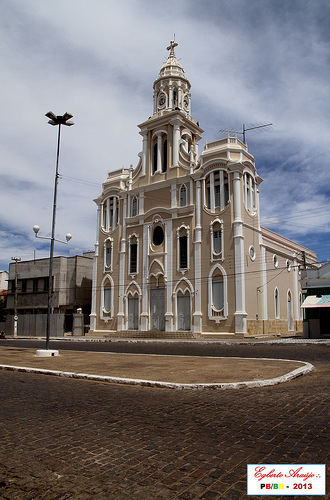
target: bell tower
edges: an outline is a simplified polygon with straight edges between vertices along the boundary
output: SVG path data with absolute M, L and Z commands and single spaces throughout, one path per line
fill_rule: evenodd
M 191 97 L 190 92 L 191 84 L 185 76 L 183 68 L 177 59 L 174 50 L 178 45 L 175 41 L 171 41 L 167 49 L 170 53 L 166 61 L 160 71 L 158 79 L 154 83 L 154 114 L 162 115 L 164 112 L 176 110 L 183 110 L 189 118 L 190 116 L 190 103 Z
M 191 96 L 190 92 L 191 86 L 189 81 L 185 76 L 184 69 L 176 57 L 175 48 L 179 45 L 172 40 L 167 48 L 169 52 L 167 59 L 161 68 L 158 77 L 153 84 L 153 115 L 146 121 L 138 126 L 143 139 L 142 162 L 141 175 L 146 175 L 148 183 L 165 179 L 169 176 L 179 176 L 188 172 L 180 172 L 180 168 L 190 171 L 195 168 L 198 156 L 198 142 L 203 131 L 191 116 Z

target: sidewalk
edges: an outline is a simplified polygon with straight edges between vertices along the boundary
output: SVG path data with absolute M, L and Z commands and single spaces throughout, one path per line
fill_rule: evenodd
M 258 387 L 286 382 L 307 373 L 313 369 L 313 364 L 298 361 L 257 358 L 238 358 L 181 356 L 105 353 L 60 350 L 59 356 L 43 357 L 36 356 L 36 350 L 29 348 L 6 347 L 5 341 L 0 343 L 0 369 L 15 370 L 52 375 L 86 379 L 114 383 L 120 383 L 182 389 L 186 388 L 195 389 L 224 389 L 248 387 Z

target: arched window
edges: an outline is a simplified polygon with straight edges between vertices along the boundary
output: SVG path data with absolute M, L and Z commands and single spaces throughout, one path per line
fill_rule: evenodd
M 275 288 L 274 296 L 275 314 L 275 319 L 279 319 L 280 317 L 280 308 L 279 297 L 279 293 L 278 288 Z
M 138 240 L 136 235 L 135 234 L 129 237 L 129 274 L 132 275 L 136 275 L 138 272 Z
M 177 105 L 177 90 L 174 86 L 173 93 L 173 108 L 177 107 L 178 103 Z
M 223 313 L 224 305 L 224 294 L 223 279 L 222 275 L 219 274 L 212 277 L 212 304 L 214 312 L 218 313 L 219 314 Z
M 104 269 L 111 272 L 112 270 L 112 266 L 113 246 L 113 240 L 110 238 L 109 238 L 105 240 L 104 245 Z
M 104 310 L 106 313 L 110 313 L 111 311 L 111 289 L 110 285 L 108 285 L 104 287 Z
M 227 295 L 227 277 L 223 269 L 220 265 L 217 265 L 211 270 L 208 281 L 209 301 L 208 310 L 209 308 L 209 318 L 218 322 L 222 319 L 226 318 L 228 314 Z
M 113 283 L 110 275 L 106 275 L 103 280 L 101 284 L 101 305 L 100 318 L 107 321 L 113 317 Z
M 138 211 L 138 200 L 137 196 L 133 196 L 132 203 L 132 211 L 131 216 L 133 217 L 137 215 Z
M 294 329 L 293 310 L 293 306 L 292 295 L 290 290 L 288 290 L 287 297 L 287 303 L 288 321 L 288 330 L 291 331 Z
M 157 170 L 157 162 L 158 150 L 157 141 L 156 141 L 153 146 L 152 164 L 152 172 L 154 175 Z
M 189 228 L 183 224 L 177 231 L 177 269 L 183 273 L 188 270 L 189 266 Z
M 179 202 L 179 206 L 182 207 L 186 206 L 187 204 L 187 190 L 185 184 L 182 184 L 180 188 Z
M 188 255 L 187 238 L 187 234 L 183 234 L 179 236 L 180 248 L 180 253 L 179 260 L 180 258 L 180 263 L 179 265 L 180 269 L 187 269 L 188 265 Z
M 103 206 L 102 217 L 101 225 L 104 230 L 108 232 L 114 229 L 118 225 L 119 219 L 119 200 L 117 196 L 110 196 L 103 202 Z
M 223 223 L 218 218 L 210 224 L 211 240 L 211 261 L 216 260 L 223 259 Z
M 207 208 L 213 212 L 217 209 L 223 210 L 229 202 L 229 175 L 226 171 L 222 170 L 214 170 L 207 176 L 206 181 L 206 204 Z
M 253 213 L 255 212 L 257 208 L 256 195 L 257 187 L 255 183 L 254 179 L 249 173 L 245 172 L 243 178 L 243 200 L 246 208 L 249 212 Z
M 167 171 L 167 139 L 165 139 L 163 143 L 163 156 L 162 167 L 162 171 L 165 172 Z

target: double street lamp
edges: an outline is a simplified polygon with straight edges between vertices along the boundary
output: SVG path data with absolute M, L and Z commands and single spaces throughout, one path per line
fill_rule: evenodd
M 50 326 L 51 303 L 52 295 L 53 282 L 52 278 L 53 270 L 54 242 L 57 241 L 66 244 L 69 242 L 72 237 L 69 233 L 66 236 L 66 241 L 63 241 L 55 239 L 56 204 L 57 202 L 57 190 L 59 175 L 58 171 L 59 159 L 61 125 L 70 126 L 75 125 L 70 119 L 74 116 L 66 112 L 64 115 L 56 115 L 52 112 L 48 112 L 45 116 L 49 118 L 48 123 L 54 126 L 58 126 L 58 139 L 57 144 L 56 167 L 54 190 L 54 192 L 52 222 L 52 228 L 51 237 L 38 236 L 39 226 L 35 225 L 33 228 L 36 237 L 46 239 L 50 239 L 50 250 L 49 273 L 48 293 L 47 316 L 46 341 L 46 350 L 49 350 Z

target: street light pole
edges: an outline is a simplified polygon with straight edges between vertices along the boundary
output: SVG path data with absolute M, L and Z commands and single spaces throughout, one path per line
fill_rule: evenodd
M 18 314 L 17 310 L 18 294 L 18 289 L 17 291 L 18 285 L 17 266 L 17 262 L 21 261 L 21 258 L 16 257 L 12 257 L 11 260 L 15 261 L 15 287 L 14 306 L 14 329 L 13 336 L 16 337 L 17 337 L 17 330 Z
M 57 198 L 58 172 L 59 161 L 60 141 L 61 125 L 72 126 L 74 123 L 71 121 L 72 115 L 66 112 L 63 116 L 56 116 L 53 112 L 48 112 L 45 116 L 49 118 L 48 123 L 54 126 L 58 125 L 58 139 L 57 144 L 56 167 L 54 190 L 53 210 L 52 221 L 52 227 L 50 249 L 49 275 L 48 292 L 47 320 L 46 337 L 46 350 L 49 349 L 51 305 L 53 282 L 52 276 L 53 272 L 53 263 L 54 251 L 55 233 L 56 211 Z

